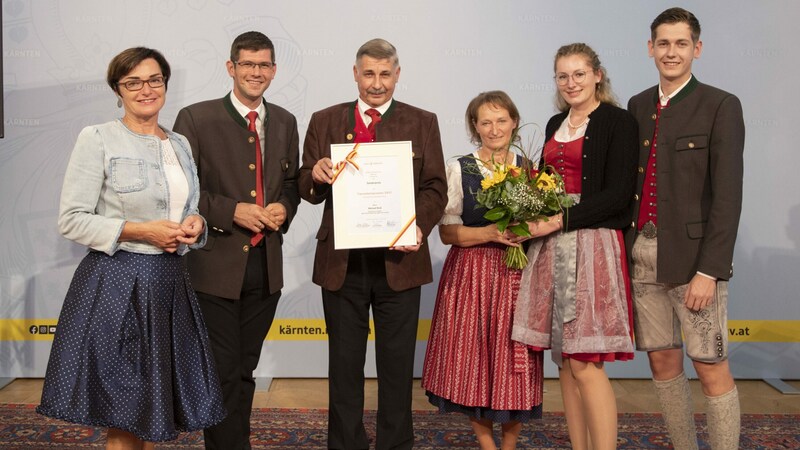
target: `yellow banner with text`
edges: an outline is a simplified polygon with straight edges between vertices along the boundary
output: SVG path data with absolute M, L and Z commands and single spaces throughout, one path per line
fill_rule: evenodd
M 763 320 L 730 320 L 728 324 L 729 340 L 733 342 L 800 342 L 800 320 L 793 321 Z M 266 340 L 281 341 L 318 341 L 327 339 L 327 332 L 324 319 L 297 319 L 279 318 L 274 320 Z M 0 319 L 0 341 L 45 341 L 52 340 L 57 328 L 57 319 Z M 420 319 L 417 336 L 417 340 L 427 340 L 431 324 L 431 319 Z M 370 320 L 370 340 L 374 339 L 374 323 Z

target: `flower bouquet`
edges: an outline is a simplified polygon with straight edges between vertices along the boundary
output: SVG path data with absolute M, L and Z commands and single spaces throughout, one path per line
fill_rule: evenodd
M 482 163 L 490 166 L 491 174 L 481 181 L 481 189 L 475 194 L 477 203 L 489 210 L 483 215 L 486 219 L 496 224 L 500 232 L 508 230 L 521 237 L 531 236 L 527 221 L 543 220 L 562 211 L 564 207 L 572 206 L 574 200 L 566 194 L 563 179 L 551 166 L 546 165 L 540 170 L 493 163 Z M 509 268 L 522 269 L 527 265 L 528 259 L 522 247 L 510 247 L 506 249 L 505 263 Z

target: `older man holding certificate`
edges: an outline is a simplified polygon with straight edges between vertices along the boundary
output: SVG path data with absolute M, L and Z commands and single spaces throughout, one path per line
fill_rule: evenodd
M 444 164 L 437 118 L 434 114 L 397 101 L 392 98 L 400 73 L 399 61 L 395 47 L 384 39 L 372 39 L 359 48 L 353 70 L 359 93 L 358 100 L 335 105 L 313 114 L 308 127 L 299 178 L 301 197 L 313 204 L 325 202 L 314 264 L 313 281 L 322 287 L 322 298 L 329 338 L 329 378 L 330 398 L 328 444 L 329 449 L 369 449 L 369 444 L 363 422 L 364 393 L 364 368 L 371 307 L 375 326 L 376 362 L 379 386 L 376 449 L 411 449 L 413 442 L 411 414 L 411 392 L 421 285 L 432 281 L 432 271 L 426 238 L 441 216 L 447 200 Z
M 408 141 L 396 142 L 336 144 L 331 146 L 331 158 L 334 169 L 332 194 L 334 206 L 334 248 L 339 249 L 416 246 L 418 238 L 416 223 L 414 182 L 412 160 L 412 143 Z

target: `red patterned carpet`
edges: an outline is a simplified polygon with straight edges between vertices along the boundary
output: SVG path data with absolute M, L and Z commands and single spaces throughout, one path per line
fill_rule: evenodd
M 104 447 L 104 435 L 101 429 L 72 425 L 35 414 L 34 405 L 0 404 L 0 450 L 61 449 L 72 449 L 76 448 L 99 449 Z M 326 411 L 293 409 L 256 409 L 253 416 L 252 441 L 253 449 L 306 450 L 326 449 Z M 771 414 L 767 415 L 743 415 L 741 449 L 800 449 L 800 415 Z M 419 411 L 414 413 L 415 449 L 422 450 L 456 448 L 477 448 L 471 429 L 462 415 L 443 415 L 428 411 Z M 658 414 L 620 414 L 618 449 L 669 449 L 663 423 Z M 570 449 L 563 414 L 546 413 L 543 420 L 525 424 L 517 449 Z M 156 445 L 157 449 L 202 449 L 202 433 L 184 433 L 175 441 Z M 374 429 L 375 411 L 367 411 L 365 417 L 368 430 Z M 697 423 L 701 441 L 701 448 L 707 448 L 704 425 Z M 374 440 L 374 435 L 370 432 L 370 438 Z

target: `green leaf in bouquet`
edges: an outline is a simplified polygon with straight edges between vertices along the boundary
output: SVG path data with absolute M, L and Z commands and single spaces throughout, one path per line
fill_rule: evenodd
M 499 230 L 501 232 L 505 232 L 506 228 L 507 228 L 511 218 L 510 215 L 506 215 L 500 219 L 496 222 Z
M 515 235 L 523 237 L 530 236 L 531 234 L 527 222 L 523 221 L 515 224 L 509 227 L 509 230 L 512 231 Z
M 487 220 L 494 222 L 501 220 L 506 214 L 506 210 L 502 207 L 498 207 L 490 210 L 485 213 L 484 216 Z

